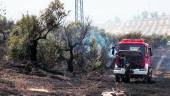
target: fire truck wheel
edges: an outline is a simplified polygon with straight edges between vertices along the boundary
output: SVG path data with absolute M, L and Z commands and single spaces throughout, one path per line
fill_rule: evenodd
M 146 76 L 146 80 L 149 84 L 152 80 L 152 68 L 149 68 L 148 71 L 147 78 Z
M 120 82 L 121 81 L 121 77 L 119 75 L 115 75 L 115 78 L 116 82 Z
M 129 76 L 125 76 L 123 79 L 123 82 L 128 83 L 130 83 L 130 77 Z

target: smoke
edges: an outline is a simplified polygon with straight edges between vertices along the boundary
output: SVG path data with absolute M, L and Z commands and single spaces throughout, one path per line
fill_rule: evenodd
M 151 58 L 153 58 L 151 62 L 151 63 L 155 65 L 152 66 L 156 69 L 153 69 L 157 72 L 155 73 L 160 72 L 166 72 L 164 73 L 170 72 L 170 57 L 169 59 L 170 53 L 170 46 L 165 46 L 167 47 L 155 49 L 153 53 L 154 53 L 154 56 Z
M 164 59 L 167 57 L 165 53 L 162 57 L 161 55 L 161 57 L 157 64 L 156 65 L 156 71 L 158 71 L 163 63 Z

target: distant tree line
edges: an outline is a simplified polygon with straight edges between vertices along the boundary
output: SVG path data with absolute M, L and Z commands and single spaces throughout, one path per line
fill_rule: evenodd
M 166 34 L 161 35 L 159 34 L 146 35 L 142 35 L 142 33 L 140 32 L 131 32 L 131 33 L 120 35 L 118 35 L 115 37 L 117 42 L 118 41 L 119 41 L 123 39 L 144 39 L 145 41 L 146 42 L 152 46 L 152 48 L 165 47 L 167 44 L 169 40 L 169 36 Z

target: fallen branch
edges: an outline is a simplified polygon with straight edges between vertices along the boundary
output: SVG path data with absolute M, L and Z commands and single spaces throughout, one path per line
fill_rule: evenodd
M 40 72 L 44 74 L 48 77 L 50 78 L 54 78 L 59 80 L 63 80 L 67 81 L 72 80 L 70 78 L 65 76 L 59 75 L 55 75 L 40 69 L 39 70 Z

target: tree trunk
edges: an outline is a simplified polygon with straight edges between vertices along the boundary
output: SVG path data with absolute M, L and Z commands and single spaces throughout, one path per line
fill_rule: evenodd
M 6 33 L 3 32 L 3 40 L 6 40 L 7 38 Z
M 30 49 L 29 52 L 29 56 L 32 63 L 36 63 L 37 61 L 37 49 L 38 41 L 36 40 L 32 40 L 31 42 L 30 40 L 29 49 Z
M 67 62 L 68 66 L 68 69 L 67 69 L 69 72 L 73 72 L 73 61 L 74 57 L 73 53 L 73 49 L 71 47 L 70 52 L 70 57 Z

